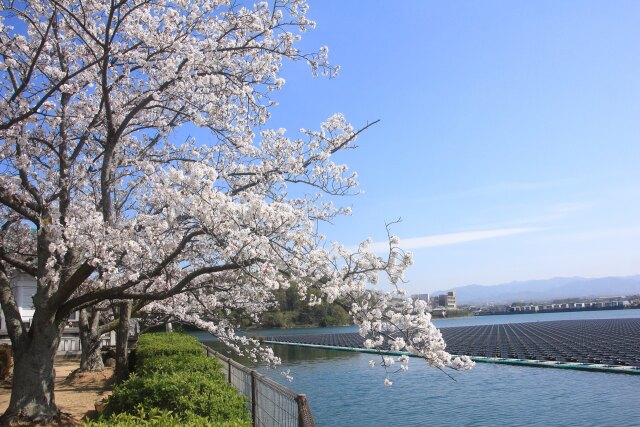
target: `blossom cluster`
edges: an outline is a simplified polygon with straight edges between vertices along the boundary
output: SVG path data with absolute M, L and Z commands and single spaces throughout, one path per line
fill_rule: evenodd
M 394 359 L 386 354 L 390 352 L 404 352 L 424 359 L 429 365 L 440 369 L 447 367 L 457 370 L 468 370 L 474 366 L 474 362 L 467 356 L 453 356 L 446 351 L 446 344 L 441 333 L 431 321 L 431 315 L 428 309 L 426 302 L 418 299 L 393 300 L 391 293 L 385 294 L 370 292 L 362 296 L 360 302 L 352 304 L 351 313 L 358 324 L 360 335 L 366 338 L 364 342 L 364 348 L 377 350 L 382 358 L 381 366 L 390 374 L 389 368 L 394 364 Z M 403 363 L 408 363 L 408 357 L 404 355 L 399 358 Z M 404 365 L 397 371 L 406 371 L 408 367 Z
M 318 230 L 318 224 L 351 212 L 349 208 L 332 204 L 337 196 L 357 193 L 357 174 L 335 161 L 336 153 L 355 148 L 358 134 L 369 125 L 356 130 L 341 113 L 332 115 L 315 130 L 269 129 L 267 125 L 275 94 L 286 83 L 280 74 L 284 60 L 308 63 L 312 73 L 333 76 L 339 69 L 329 63 L 326 46 L 308 54 L 297 49 L 301 34 L 314 27 L 304 0 L 275 0 L 250 6 L 224 0 L 106 2 L 95 0 L 4 2 L 0 14 L 0 209 L 3 220 L 0 231 L 0 277 L 19 270 L 37 277 L 38 288 L 34 301 L 36 313 L 53 308 L 58 311 L 47 318 L 64 319 L 71 311 L 109 301 L 132 300 L 145 302 L 145 312 L 164 314 L 208 330 L 238 352 L 276 364 L 273 352 L 252 339 L 235 335 L 234 314 L 257 321 L 273 304 L 273 291 L 296 283 L 300 297 L 317 303 L 313 288 L 327 301 L 346 300 L 369 348 L 411 352 L 437 367 L 448 365 L 462 370 L 470 365 L 466 359 L 451 359 L 426 309 L 417 302 L 392 303 L 391 295 L 402 295 L 400 285 L 413 257 L 398 247 L 398 239 L 390 234 L 388 255 L 382 257 L 370 249 L 370 239 L 352 250 L 338 243 L 330 244 Z M 387 294 L 370 291 L 385 274 L 393 291 Z M 190 127 L 200 128 L 204 137 L 179 137 Z M 9 16 L 23 24 L 16 29 L 2 19 Z

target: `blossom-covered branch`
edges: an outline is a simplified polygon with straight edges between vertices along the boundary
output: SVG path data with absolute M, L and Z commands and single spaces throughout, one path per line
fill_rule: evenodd
M 267 127 L 276 92 L 285 84 L 280 72 L 284 61 L 305 61 L 314 75 L 334 76 L 339 69 L 328 62 L 328 48 L 306 53 L 297 48 L 302 33 L 314 28 L 305 0 L 276 0 L 248 6 L 227 0 L 163 1 L 36 0 L 0 3 L 0 211 L 4 220 L 0 233 L 0 299 L 16 356 L 14 380 L 28 385 L 15 389 L 5 418 L 49 419 L 57 413 L 53 397 L 53 355 L 70 311 L 113 300 L 151 301 L 146 310 L 165 311 L 215 333 L 231 345 L 251 343 L 235 335 L 230 313 L 239 309 L 256 319 L 270 305 L 273 291 L 297 283 L 300 298 L 314 298 L 308 289 L 317 287 L 328 301 L 344 296 L 353 299 L 352 316 L 361 324 L 378 321 L 401 326 L 386 299 L 370 299 L 369 286 L 378 282 L 378 274 L 387 274 L 394 289 L 412 260 L 391 239 L 388 257 L 379 257 L 362 244 L 355 252 L 326 241 L 316 225 L 351 212 L 348 208 L 333 205 L 336 196 L 357 193 L 357 175 L 334 161 L 336 153 L 355 148 L 358 135 L 374 123 L 354 128 L 341 113 L 330 116 L 314 130 L 295 132 Z M 26 335 L 8 280 L 17 271 L 37 277 L 33 321 Z M 410 328 L 410 350 L 437 364 L 444 359 L 424 314 L 402 324 Z M 197 137 L 178 138 L 183 129 L 198 129 Z M 253 354 L 273 360 L 270 350 L 256 350 Z M 124 302 L 120 309 L 126 313 L 131 306 Z M 42 366 L 37 373 L 29 367 Z

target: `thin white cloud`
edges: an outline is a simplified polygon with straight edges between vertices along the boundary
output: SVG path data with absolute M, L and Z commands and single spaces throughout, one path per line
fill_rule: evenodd
M 581 212 L 593 207 L 595 203 L 574 202 L 572 203 L 561 203 L 550 206 L 538 216 L 533 216 L 511 221 L 504 223 L 503 221 L 502 225 L 517 226 L 517 225 L 534 224 L 546 223 L 558 221 L 572 217 Z
M 411 250 L 458 244 L 469 242 L 496 238 L 538 231 L 543 230 L 540 228 L 524 227 L 518 228 L 505 228 L 485 230 L 461 232 L 409 238 L 401 239 L 400 246 L 402 249 Z M 377 252 L 387 250 L 388 246 L 388 242 L 376 242 L 371 245 L 371 249 Z
M 600 240 L 624 238 L 632 238 L 640 235 L 640 227 L 629 227 L 625 228 L 605 229 L 596 230 L 592 230 L 574 233 L 560 234 L 555 235 L 551 238 L 554 240 L 576 240 L 581 241 Z
M 554 181 L 530 182 L 508 181 L 506 182 L 500 182 L 489 185 L 456 191 L 449 191 L 446 193 L 428 197 L 425 199 L 432 201 L 452 200 L 496 196 L 502 196 L 506 194 L 516 194 L 534 192 L 560 186 L 563 183 Z

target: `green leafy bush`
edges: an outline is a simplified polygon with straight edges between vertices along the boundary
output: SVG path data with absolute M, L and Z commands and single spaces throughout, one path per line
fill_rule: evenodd
M 248 427 L 251 423 L 247 420 L 233 420 L 221 422 L 215 422 L 192 413 L 186 413 L 179 417 L 175 415 L 172 411 L 153 408 L 146 412 L 143 406 L 139 404 L 134 414 L 124 413 L 115 414 L 110 417 L 101 416 L 98 420 L 85 422 L 84 427 L 136 427 L 140 426 L 149 427 L 173 427 L 177 426 L 190 427 Z
M 216 359 L 207 357 L 198 341 L 191 336 L 175 333 L 143 334 L 139 339 L 137 349 L 137 371 L 127 380 L 116 387 L 110 397 L 104 414 L 92 426 L 148 426 L 159 427 L 179 425 L 198 426 L 240 427 L 250 425 L 250 414 L 247 407 L 247 398 L 239 394 L 233 386 L 227 383 L 221 371 L 222 364 Z
M 212 378 L 208 373 L 180 371 L 172 373 L 164 373 L 147 376 L 135 376 L 114 389 L 107 406 L 107 414 L 123 412 L 129 412 L 140 403 L 145 408 L 156 408 L 170 410 L 180 413 L 190 412 L 218 421 L 247 417 L 246 399 L 238 393 L 233 386 L 225 382 L 221 381 L 220 377 Z
M 204 351 L 198 340 L 194 337 L 188 335 L 176 333 L 155 333 L 151 334 L 145 334 L 141 335 L 138 341 L 136 349 L 136 356 L 139 362 L 146 357 L 164 355 L 184 355 L 188 354 L 199 355 L 203 355 Z
M 138 375 L 147 376 L 159 373 L 164 373 L 182 371 L 186 371 L 208 373 L 213 378 L 218 378 L 224 382 L 224 376 L 221 371 L 222 366 L 217 358 L 209 357 L 204 357 L 200 355 L 185 354 L 187 355 L 173 355 L 147 356 L 137 362 L 136 371 Z

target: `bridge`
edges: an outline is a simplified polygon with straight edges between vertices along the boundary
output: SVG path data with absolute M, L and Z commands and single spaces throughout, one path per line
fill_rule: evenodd
M 470 355 L 474 361 L 609 372 L 640 374 L 640 317 L 630 319 L 605 319 L 552 321 L 440 328 L 449 352 L 458 355 Z M 363 347 L 364 339 L 357 333 L 345 333 L 341 334 L 305 335 L 284 335 L 265 337 L 265 343 L 368 352 L 377 352 Z

